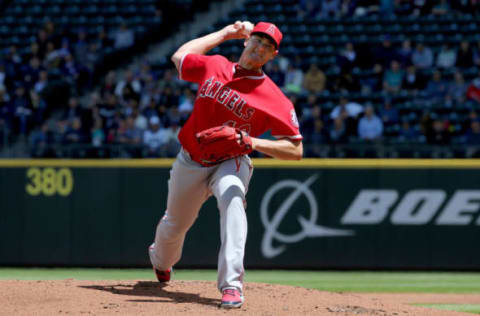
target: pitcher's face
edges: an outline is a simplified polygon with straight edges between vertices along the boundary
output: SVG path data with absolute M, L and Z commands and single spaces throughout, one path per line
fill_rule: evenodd
M 247 68 L 259 68 L 275 57 L 279 53 L 276 49 L 274 44 L 267 38 L 255 35 L 253 35 L 245 41 L 245 48 L 240 59 L 244 63 L 251 66 Z

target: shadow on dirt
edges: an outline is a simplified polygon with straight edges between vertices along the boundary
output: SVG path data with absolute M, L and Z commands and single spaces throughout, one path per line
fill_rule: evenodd
M 218 306 L 221 300 L 202 297 L 198 294 L 177 291 L 173 292 L 164 289 L 167 285 L 156 282 L 148 281 L 140 281 L 135 284 L 98 285 L 78 286 L 81 288 L 106 291 L 114 294 L 131 296 L 144 297 L 141 299 L 129 299 L 130 302 L 145 302 L 160 303 L 164 302 L 183 303 L 193 303 L 212 306 Z M 162 299 L 149 299 L 145 297 L 164 298 Z

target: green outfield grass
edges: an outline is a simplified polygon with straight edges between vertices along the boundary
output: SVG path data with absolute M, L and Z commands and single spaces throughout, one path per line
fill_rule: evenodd
M 447 310 L 454 311 L 463 312 L 467 313 L 480 314 L 480 305 L 478 304 L 413 304 L 419 306 L 420 306 L 437 309 Z
M 247 282 L 253 282 L 270 283 L 297 286 L 335 292 L 374 292 L 397 293 L 419 292 L 428 293 L 480 293 L 480 273 L 438 272 L 362 272 L 340 271 L 296 271 L 276 270 L 272 271 L 256 270 L 247 270 L 245 278 Z M 95 269 L 73 268 L 0 268 L 0 280 L 48 280 L 65 279 L 94 280 L 154 280 L 155 278 L 151 269 Z M 216 280 L 216 270 L 185 270 L 175 270 L 174 279 L 181 280 Z M 480 305 L 472 304 L 417 304 L 427 307 L 480 314 Z
M 246 277 L 246 282 L 258 282 L 290 285 L 329 291 L 356 292 L 393 292 L 458 293 L 480 293 L 480 273 L 438 272 L 361 272 L 339 271 L 296 271 L 276 270 L 272 271 L 254 270 L 247 270 Z M 116 280 L 155 279 L 151 269 L 94 269 L 60 268 L 0 268 L 0 279 L 39 280 L 47 280 L 73 278 L 83 280 Z M 216 280 L 216 270 L 185 270 L 175 270 L 174 278 L 180 280 Z

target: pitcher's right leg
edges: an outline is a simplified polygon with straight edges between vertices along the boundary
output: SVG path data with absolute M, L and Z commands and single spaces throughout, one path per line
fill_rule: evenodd
M 150 246 L 149 251 L 150 260 L 154 268 L 160 271 L 166 271 L 179 261 L 181 257 L 185 234 L 194 222 L 202 205 L 206 200 L 210 193 L 207 183 L 209 172 L 208 168 L 202 167 L 198 164 L 190 160 L 187 154 L 182 150 L 178 155 L 172 167 L 168 184 L 168 189 L 167 210 L 157 226 L 154 243 Z

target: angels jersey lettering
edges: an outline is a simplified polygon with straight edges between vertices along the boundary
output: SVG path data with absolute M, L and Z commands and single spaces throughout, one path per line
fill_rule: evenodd
M 196 83 L 199 85 L 193 111 L 189 118 L 179 133 L 179 140 L 182 145 L 190 154 L 194 160 L 199 153 L 199 148 L 195 138 L 195 134 L 205 129 L 221 125 L 227 125 L 242 129 L 255 138 L 267 131 L 271 130 L 272 135 L 278 138 L 302 139 L 297 122 L 293 119 L 296 115 L 292 104 L 277 86 L 264 73 L 240 76 L 235 76 L 235 68 L 237 64 L 230 62 L 224 57 L 219 55 L 209 56 L 193 54 L 185 54 L 181 60 L 179 70 L 181 79 Z
M 224 105 L 228 109 L 233 112 L 236 116 L 246 121 L 250 120 L 255 110 L 254 108 L 246 106 L 246 101 L 239 96 L 236 92 L 229 88 L 225 87 L 223 83 L 219 81 L 215 81 L 215 77 L 211 77 L 203 84 L 197 96 L 199 98 L 209 98 L 214 99 L 220 104 Z

